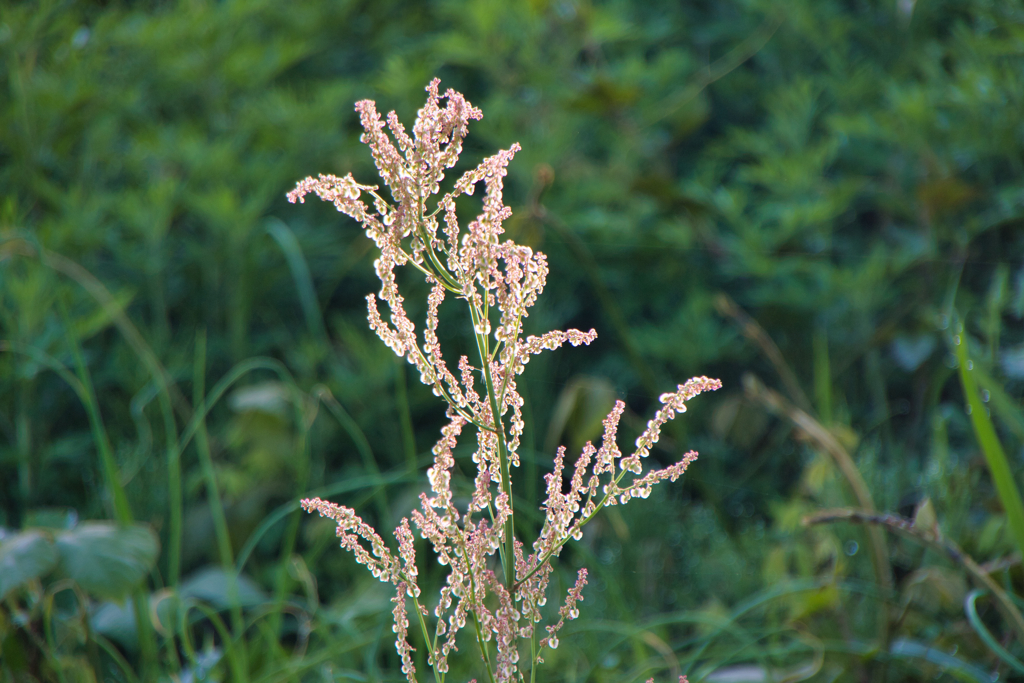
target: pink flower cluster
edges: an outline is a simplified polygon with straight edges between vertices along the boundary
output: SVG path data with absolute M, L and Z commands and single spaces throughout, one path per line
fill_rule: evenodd
M 600 449 L 588 443 L 575 464 L 567 492 L 563 492 L 564 447 L 559 449 L 547 485 L 544 526 L 529 555 L 515 535 L 510 468 L 519 465 L 518 448 L 524 425 L 516 381 L 533 355 L 570 343 L 575 346 L 592 343 L 597 333 L 570 329 L 523 337 L 523 322 L 545 285 L 548 269 L 545 255 L 503 238 L 502 222 L 512 214 L 501 198 L 506 167 L 520 146 L 496 153 L 455 181 L 452 189 L 427 206 L 460 154 L 469 122 L 483 114 L 452 89 L 441 98 L 436 78 L 427 88 L 428 97 L 410 136 L 392 111 L 383 122 L 372 100 L 355 105 L 380 175 L 389 190 L 390 201 L 373 186 L 330 175 L 302 179 L 288 196 L 293 203 L 313 192 L 359 222 L 381 252 L 374 265 L 381 282 L 380 292 L 367 296 L 369 325 L 387 345 L 418 368 L 421 380 L 448 403 L 448 422 L 433 450 L 434 460 L 427 473 L 431 493 L 421 493 L 419 507 L 396 528 L 397 554 L 351 509 L 318 499 L 303 500 L 304 509 L 335 519 L 341 543 L 379 579 L 396 587 L 394 614 L 397 647 L 408 681 L 416 681 L 405 601 L 413 600 L 431 668 L 443 675 L 460 630 L 471 624 L 491 682 L 520 680 L 520 641 L 533 642 L 531 668 L 543 661 L 536 641 L 554 559 L 570 538 L 580 539 L 582 527 L 605 505 L 623 504 L 635 496 L 645 498 L 657 482 L 677 479 L 697 456 L 692 451 L 670 468 L 643 472 L 641 461 L 658 441 L 662 426 L 682 411 L 690 397 L 722 386 L 718 380 L 696 377 L 661 397 L 662 406 L 638 439 L 634 453 L 624 458 L 615 441 L 624 403 L 618 402 L 606 419 Z M 468 304 L 479 358 L 476 368 L 465 355 L 458 360 L 458 378 L 449 368 L 437 336 L 439 308 L 449 294 Z M 433 609 L 434 632 L 427 631 L 428 610 L 420 601 L 413 532 L 408 519 L 450 572 Z M 452 493 L 453 452 L 465 426 L 475 426 L 477 472 L 466 508 L 456 509 Z M 430 284 L 425 325 L 420 335 L 406 314 L 395 276 L 396 267 L 412 264 Z M 576 618 L 588 572 L 584 568 L 539 646 L 556 648 L 563 623 Z M 455 210 L 457 197 L 473 194 L 478 183 L 484 182 L 483 211 L 462 230 Z M 501 579 L 492 567 L 495 553 L 501 555 Z M 388 321 L 379 312 L 378 301 L 388 304 Z M 373 210 L 362 198 L 371 197 Z

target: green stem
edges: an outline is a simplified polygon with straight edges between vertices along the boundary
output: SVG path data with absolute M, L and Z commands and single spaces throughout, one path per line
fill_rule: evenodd
M 170 395 L 162 385 L 159 397 L 159 404 L 164 419 L 167 459 L 168 493 L 170 510 L 168 552 L 168 583 L 172 588 L 176 588 L 180 577 L 181 563 L 180 559 L 182 542 L 183 499 L 181 477 L 180 451 L 177 446 L 177 428 L 170 399 Z
M 517 589 L 539 571 L 552 557 L 556 555 L 572 536 L 575 529 L 581 528 L 591 521 L 606 505 L 609 500 L 615 495 L 614 491 L 619 489 L 619 483 L 624 477 L 628 470 L 623 470 L 613 478 L 608 491 L 588 516 L 579 518 L 575 524 L 567 528 L 567 532 L 565 536 L 539 559 L 535 567 L 514 584 Z M 587 502 L 581 507 L 585 509 L 592 499 L 592 495 L 588 495 Z
M 297 510 L 292 513 L 282 541 L 279 553 L 281 563 L 277 571 L 274 593 L 274 608 L 271 620 L 271 627 L 274 633 L 281 634 L 281 616 L 288 593 L 289 575 L 286 566 L 295 551 L 302 513 Z M 307 489 L 309 476 L 310 458 L 309 431 L 312 423 L 307 418 L 303 408 L 304 400 L 298 389 L 293 382 L 292 387 L 292 399 L 294 407 L 294 420 L 299 433 L 299 441 L 296 448 L 300 458 L 296 473 L 296 489 L 294 495 L 295 499 L 301 498 Z
M 381 473 L 370 445 L 364 433 L 357 423 L 326 386 L 318 385 L 312 390 L 312 395 L 323 403 L 351 438 L 360 454 L 365 470 L 375 478 L 380 479 Z M 375 503 L 380 520 L 388 519 L 389 509 L 387 496 L 384 487 L 379 487 L 374 494 Z M 416 469 L 411 469 L 408 473 L 413 474 Z
M 531 644 L 531 664 L 530 683 L 535 683 L 536 679 L 536 673 L 538 665 L 537 658 L 538 658 L 537 647 L 537 628 L 535 624 L 531 630 L 530 646 Z M 535 609 L 535 605 L 531 607 Z
M 426 623 L 422 613 L 420 604 L 418 598 L 413 597 L 414 606 L 424 639 L 424 645 L 430 648 L 431 639 L 429 635 Z M 428 658 L 433 662 L 431 667 L 436 683 L 441 683 L 441 679 L 436 667 L 436 650 L 432 650 Z
M 491 407 L 494 430 L 498 440 L 499 465 L 501 470 L 501 487 L 507 498 L 509 509 L 504 525 L 504 541 L 502 545 L 502 558 L 506 585 L 509 591 L 511 600 L 515 600 L 514 512 L 511 486 L 510 465 L 503 425 L 501 419 L 489 360 L 488 337 L 486 333 L 478 332 L 482 325 L 481 314 L 470 302 L 470 309 L 474 325 L 474 330 L 484 375 L 489 402 Z
M 230 537 L 223 504 L 219 492 L 205 425 L 205 414 L 199 420 L 195 434 L 196 445 L 203 474 L 206 481 L 208 503 L 216 535 L 220 562 L 224 569 L 228 582 L 228 599 L 231 611 L 232 630 L 236 640 L 240 641 L 245 628 L 239 598 Z M 200 330 L 196 337 L 193 380 L 193 406 L 204 406 L 206 349 L 206 330 Z M 237 681 L 243 681 L 244 664 L 241 669 L 235 671 Z M 240 658 L 244 663 L 245 653 L 239 651 Z
M 29 412 L 29 408 L 32 404 L 29 394 L 31 387 L 29 380 L 19 380 L 19 402 L 16 420 L 16 448 L 18 456 L 18 473 L 20 505 L 22 510 L 29 509 L 32 491 L 32 470 L 31 466 L 32 456 L 31 423 Z
M 494 683 L 494 677 L 488 648 L 482 637 L 479 620 L 475 612 L 471 611 L 474 623 L 478 647 L 480 648 L 482 658 L 485 664 L 488 677 L 489 683 Z
M 423 206 L 421 202 L 419 209 L 419 219 L 417 222 L 417 231 L 421 240 L 423 241 L 425 249 L 431 262 L 436 270 L 442 283 L 446 281 L 452 287 L 454 291 L 462 291 L 459 289 L 460 283 L 449 272 L 447 268 L 441 263 L 435 252 L 431 241 L 423 225 Z
M 1015 481 L 1012 470 L 985 405 L 980 396 L 973 368 L 973 363 L 968 352 L 968 334 L 965 327 L 954 340 L 955 353 L 958 360 L 960 376 L 966 402 L 970 409 L 970 417 L 977 440 L 982 450 L 998 495 L 1005 511 L 1008 527 L 1019 549 L 1024 551 L 1024 502 Z
M 101 416 L 93 382 L 82 354 L 80 346 L 64 302 L 60 301 L 60 311 L 75 364 L 80 387 L 79 396 L 86 410 L 95 442 L 99 452 L 107 488 L 111 495 L 116 519 L 122 526 L 134 522 L 125 490 L 121 482 L 111 443 Z M 148 613 L 148 597 L 143 587 L 133 590 L 133 609 L 138 631 L 138 636 L 143 664 L 144 677 L 148 678 L 155 673 L 156 665 L 157 644 Z

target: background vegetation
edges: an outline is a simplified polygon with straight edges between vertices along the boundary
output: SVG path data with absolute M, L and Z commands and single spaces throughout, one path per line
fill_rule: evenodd
M 691 680 L 992 680 L 1024 674 L 1024 623 L 1017 608 L 1024 515 L 1017 492 L 1024 439 L 1024 4 L 983 0 L 456 1 L 271 3 L 264 0 L 120 2 L 44 1 L 0 3 L 0 676 L 4 681 L 399 680 L 386 591 L 336 547 L 331 525 L 297 513 L 297 497 L 311 492 L 353 505 L 380 527 L 391 528 L 416 497 L 442 415 L 439 405 L 366 329 L 363 295 L 375 289 L 369 245 L 352 223 L 318 202 L 292 207 L 283 196 L 305 174 L 352 171 L 365 183 L 375 177 L 351 104 L 366 97 L 410 120 L 434 74 L 485 111 L 467 141 L 466 163 L 519 140 L 506 189 L 512 237 L 550 255 L 552 274 L 533 326 L 598 328 L 595 345 L 540 357 L 525 376 L 528 423 L 519 495 L 533 504 L 557 443 L 575 448 L 601 432 L 599 420 L 616 396 L 627 398 L 634 430 L 658 394 L 695 373 L 723 378 L 726 389 L 701 399 L 670 431 L 664 461 L 693 446 L 702 454 L 683 482 L 604 519 L 567 558 L 593 572 L 582 616 L 546 665 L 551 681 L 630 681 L 688 673 Z

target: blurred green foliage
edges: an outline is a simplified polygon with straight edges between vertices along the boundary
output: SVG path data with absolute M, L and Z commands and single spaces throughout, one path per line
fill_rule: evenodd
M 702 399 L 669 431 L 664 461 L 693 446 L 702 454 L 683 484 L 604 518 L 567 559 L 593 569 L 581 621 L 548 660 L 566 681 L 627 681 L 689 673 L 691 681 L 749 675 L 789 680 L 984 680 L 1023 673 L 1009 660 L 1024 650 L 992 596 L 966 599 L 972 575 L 940 543 L 954 542 L 1008 593 L 1023 594 L 1019 555 L 965 408 L 954 338 L 967 344 L 979 391 L 1019 486 L 1024 437 L 1024 5 L 986 0 L 731 0 L 686 3 L 567 0 L 270 3 L 263 0 L 112 2 L 41 1 L 0 5 L 0 465 L 0 671 L 4 680 L 398 680 L 387 594 L 336 548 L 331 525 L 297 515 L 300 494 L 334 495 L 387 529 L 414 503 L 443 413 L 366 328 L 363 295 L 375 289 L 369 245 L 353 224 L 317 202 L 293 208 L 283 194 L 310 172 L 347 173 L 375 182 L 351 104 L 368 97 L 410 119 L 431 76 L 466 94 L 486 114 L 467 139 L 466 163 L 520 141 L 506 187 L 512 237 L 548 254 L 552 271 L 532 331 L 569 326 L 600 331 L 594 346 L 538 358 L 523 379 L 528 421 L 519 493 L 534 504 L 555 443 L 577 446 L 598 434 L 601 409 L 617 395 L 628 399 L 636 432 L 658 393 L 697 373 L 723 378 L 727 389 Z M 853 524 L 803 525 L 802 518 L 823 508 L 864 505 L 849 486 L 860 477 L 876 510 L 916 520 L 917 536 L 881 535 L 884 563 L 874 556 L 879 536 Z M 838 467 L 845 453 L 858 476 Z

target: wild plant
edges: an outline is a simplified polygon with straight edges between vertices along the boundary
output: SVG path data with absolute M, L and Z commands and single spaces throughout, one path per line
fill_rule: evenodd
M 524 321 L 545 285 L 548 268 L 545 255 L 501 237 L 511 209 L 503 204 L 503 179 L 519 144 L 483 160 L 437 199 L 446 171 L 457 163 L 470 120 L 480 120 L 483 114 L 454 89 L 439 97 L 437 78 L 426 88 L 428 96 L 409 135 L 392 110 L 383 122 L 372 100 L 355 104 L 376 166 L 391 195 L 388 200 L 377 185 L 359 184 L 352 175 L 307 177 L 287 197 L 294 203 L 312 192 L 359 222 L 380 251 L 374 265 L 382 286 L 378 294 L 367 295 L 369 325 L 387 346 L 418 369 L 421 381 L 447 403 L 447 421 L 433 450 L 433 465 L 427 472 L 431 493 L 420 493 L 421 505 L 396 527 L 397 552 L 352 509 L 316 498 L 302 501 L 304 508 L 335 520 L 342 545 L 377 578 L 396 587 L 393 612 L 396 647 L 409 683 L 417 679 L 408 632 L 410 600 L 437 683 L 444 682 L 458 633 L 470 623 L 490 683 L 524 680 L 519 651 L 528 649 L 532 682 L 545 648 L 558 648 L 560 628 L 578 615 L 588 571 L 583 568 L 542 638 L 537 638 L 554 562 L 569 539 L 580 540 L 583 528 L 604 507 L 648 497 L 655 483 L 678 479 L 698 455 L 692 450 L 669 468 L 644 470 L 643 461 L 657 442 L 664 424 L 686 409 L 685 402 L 700 393 L 721 387 L 720 381 L 698 376 L 659 397 L 662 405 L 636 441 L 635 451 L 624 457 L 615 440 L 625 405 L 619 400 L 604 421 L 604 436 L 599 448 L 588 442 L 575 463 L 568 486 L 564 481 L 566 450 L 559 447 L 547 483 L 543 527 L 527 555 L 517 534 L 512 479 L 524 428 L 523 403 L 516 382 L 533 355 L 562 346 L 592 343 L 596 331 L 558 330 L 523 337 Z M 471 365 L 467 355 L 457 360 L 458 378 L 449 368 L 438 339 L 439 309 L 449 295 L 468 306 L 479 366 Z M 429 612 L 421 593 L 413 533 L 409 519 L 450 572 Z M 464 510 L 456 509 L 452 478 L 457 441 L 468 426 L 475 431 L 476 478 Z M 425 325 L 420 335 L 407 316 L 395 269 L 410 265 L 421 273 L 430 287 Z M 483 211 L 463 229 L 456 215 L 456 200 L 484 182 Z M 387 304 L 390 323 L 382 318 L 378 301 Z M 362 198 L 372 198 L 373 211 Z

